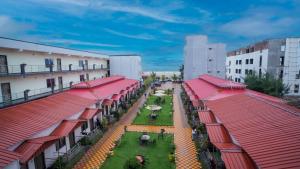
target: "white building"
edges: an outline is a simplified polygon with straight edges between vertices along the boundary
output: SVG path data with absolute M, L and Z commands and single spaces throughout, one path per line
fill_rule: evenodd
M 108 55 L 64 48 L 45 45 L 29 42 L 5 38 L 0 38 L 0 106 L 22 101 L 65 89 L 80 81 L 90 80 L 109 76 L 108 63 L 109 65 Z
M 141 80 L 142 69 L 141 64 L 141 57 L 138 55 L 110 55 L 110 71 L 111 75 L 121 75 L 126 77 L 130 79 Z
M 249 74 L 255 73 L 260 76 L 266 73 L 270 74 L 277 78 L 282 78 L 284 84 L 288 85 L 290 88 L 288 95 L 300 95 L 299 89 L 300 79 L 300 38 L 285 38 L 283 39 L 277 39 L 265 40 L 261 42 L 256 43 L 227 53 L 226 64 L 226 78 L 238 82 L 244 82 L 244 78 Z
M 225 44 L 220 43 L 214 44 L 209 44 L 207 38 L 207 36 L 201 35 L 195 35 L 193 36 L 187 36 L 186 39 L 186 44 L 184 48 L 184 80 L 187 80 L 195 78 L 203 74 L 208 74 L 223 78 L 225 78 L 225 61 L 226 57 Z

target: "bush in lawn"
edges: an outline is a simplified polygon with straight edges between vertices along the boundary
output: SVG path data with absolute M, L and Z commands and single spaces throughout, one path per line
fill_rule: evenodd
M 145 167 L 141 164 L 140 163 L 135 157 L 133 158 L 128 159 L 124 165 L 123 169 L 144 169 Z

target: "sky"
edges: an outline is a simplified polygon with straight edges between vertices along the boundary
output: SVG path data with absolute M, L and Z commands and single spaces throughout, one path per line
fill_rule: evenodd
M 143 71 L 171 71 L 178 70 L 179 66 L 183 63 L 185 39 L 187 35 L 203 34 L 208 36 L 210 43 L 225 43 L 228 51 L 259 41 L 270 38 L 295 37 L 300 37 L 300 0 L 177 0 L 64 0 L 0 0 L 0 36 L 64 47 L 85 50 L 107 54 L 138 54 L 142 56 Z

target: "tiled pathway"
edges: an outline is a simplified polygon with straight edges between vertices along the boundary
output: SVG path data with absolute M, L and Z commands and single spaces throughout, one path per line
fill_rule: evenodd
M 75 169 L 98 169 L 102 165 L 106 158 L 108 151 L 114 147 L 114 142 L 120 138 L 124 132 L 124 126 L 126 125 L 128 131 L 137 131 L 141 132 L 145 131 L 159 133 L 161 128 L 165 129 L 167 133 L 174 133 L 175 139 L 174 141 L 176 145 L 176 169 L 199 169 L 200 165 L 196 158 L 196 153 L 194 144 L 191 138 L 191 128 L 188 126 L 180 98 L 179 91 L 180 93 L 180 87 L 177 85 L 173 99 L 174 105 L 174 127 L 168 126 L 157 126 L 135 125 L 130 125 L 130 124 L 136 115 L 138 108 L 144 103 L 144 98 L 140 99 L 129 111 L 126 115 L 124 115 L 120 121 L 113 126 L 111 128 L 97 144 L 90 149 L 80 161 L 76 164 Z

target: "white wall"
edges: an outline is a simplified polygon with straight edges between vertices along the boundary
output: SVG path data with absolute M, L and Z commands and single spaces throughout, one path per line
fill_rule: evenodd
M 208 74 L 216 76 L 223 78 L 225 78 L 225 59 L 226 57 L 225 44 L 208 44 L 207 36 L 199 35 L 196 35 L 192 36 L 187 36 L 186 39 L 186 44 L 184 48 L 184 80 L 192 79 L 197 77 L 200 75 L 204 74 Z
M 122 75 L 130 79 L 141 80 L 142 69 L 141 64 L 141 58 L 142 57 L 133 55 L 134 56 L 121 56 L 117 55 L 119 56 L 110 56 L 110 65 L 111 75 Z
M 10 164 L 4 167 L 4 169 L 20 169 L 20 165 L 18 160 L 11 162 Z
M 285 56 L 284 71 L 283 82 L 289 86 L 290 86 L 289 95 L 296 95 L 300 96 L 300 91 L 297 93 L 294 92 L 295 85 L 300 85 L 300 79 L 296 79 L 296 74 L 299 74 L 300 72 L 300 38 L 287 38 L 286 41 Z

